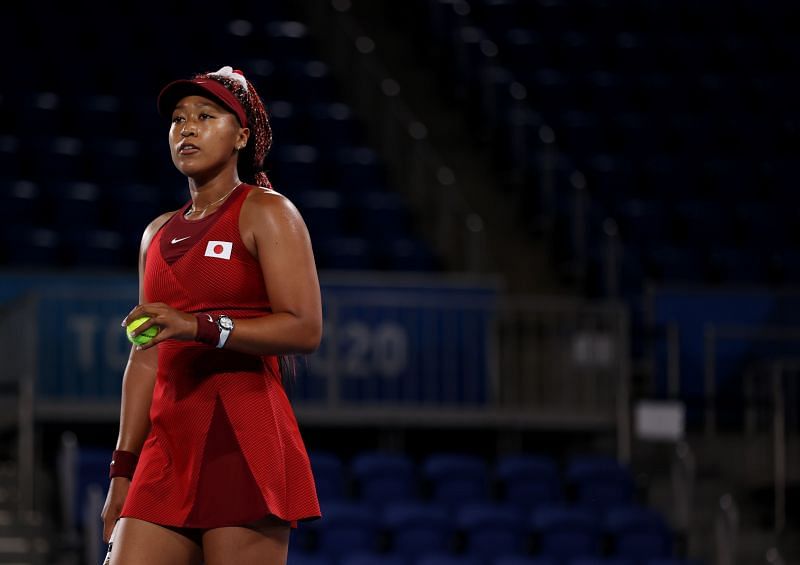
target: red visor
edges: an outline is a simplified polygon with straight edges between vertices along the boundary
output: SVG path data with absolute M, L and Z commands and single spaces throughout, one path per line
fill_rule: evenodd
M 173 81 L 164 87 L 159 94 L 157 103 L 159 112 L 162 116 L 170 117 L 176 105 L 181 98 L 191 95 L 198 95 L 209 97 L 223 105 L 227 109 L 236 115 L 242 127 L 247 127 L 247 118 L 245 110 L 233 93 L 217 80 L 205 78 Z

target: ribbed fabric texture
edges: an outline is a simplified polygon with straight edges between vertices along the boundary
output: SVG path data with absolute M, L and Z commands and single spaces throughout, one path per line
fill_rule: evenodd
M 159 345 L 158 372 L 150 414 L 152 427 L 141 454 L 139 463 L 121 515 L 170 526 L 208 528 L 247 524 L 270 514 L 292 523 L 321 516 L 307 453 L 292 409 L 282 387 L 276 356 L 259 357 L 191 342 L 168 340 Z M 160 250 L 164 229 L 155 236 L 148 250 L 144 278 L 144 291 L 147 302 L 162 302 L 186 312 L 208 311 L 214 315 L 223 313 L 237 319 L 269 315 L 270 309 L 259 264 L 249 253 L 240 238 L 239 217 L 244 198 L 254 187 L 242 185 L 229 198 L 234 201 L 216 212 L 214 224 L 179 258 L 168 265 Z M 219 249 L 231 244 L 229 258 L 220 257 Z

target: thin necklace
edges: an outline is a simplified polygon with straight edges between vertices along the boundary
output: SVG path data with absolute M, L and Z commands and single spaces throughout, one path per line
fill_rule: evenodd
M 200 214 L 204 214 L 206 210 L 212 206 L 221 202 L 227 198 L 232 192 L 242 184 L 242 182 L 240 182 L 220 198 L 206 205 L 206 206 L 199 210 Z M 189 216 L 194 214 L 198 212 L 193 202 L 191 206 L 184 214 L 184 216 Z

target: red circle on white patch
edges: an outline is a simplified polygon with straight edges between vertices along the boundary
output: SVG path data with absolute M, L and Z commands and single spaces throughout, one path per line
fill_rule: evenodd
M 221 244 L 217 244 L 214 248 L 213 250 L 214 254 L 219 255 L 223 253 L 224 249 L 224 248 Z

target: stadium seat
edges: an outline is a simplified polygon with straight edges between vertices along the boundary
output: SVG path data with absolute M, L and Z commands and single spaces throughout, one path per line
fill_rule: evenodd
M 298 190 L 294 199 L 295 203 L 304 219 L 313 241 L 322 241 L 327 238 L 332 238 L 342 235 L 345 227 L 345 218 L 342 199 L 338 192 L 331 190 Z
M 566 480 L 577 489 L 577 500 L 579 504 L 603 510 L 613 505 L 619 505 L 626 504 L 632 501 L 634 490 L 634 482 L 629 470 L 624 467 L 612 458 L 600 456 L 575 456 L 568 462 L 566 470 Z
M 498 557 L 492 561 L 492 565 L 558 565 L 559 563 L 557 560 L 546 557 L 540 557 L 522 556 L 511 555 L 507 556 Z
M 388 503 L 384 508 L 382 518 L 382 524 L 390 539 L 390 545 L 395 553 L 399 553 L 409 557 L 422 555 L 426 553 L 443 552 L 450 550 L 453 543 L 454 524 L 445 506 L 419 501 L 398 501 Z
M 131 267 L 136 264 L 135 257 L 125 255 L 124 238 L 120 233 L 114 230 L 86 228 L 82 230 L 70 230 L 63 232 L 61 238 L 63 242 L 62 246 L 68 263 L 73 266 L 84 268 L 98 268 L 111 269 L 123 267 Z
M 568 561 L 568 565 L 635 565 L 639 562 L 633 560 L 617 557 L 586 557 L 582 558 L 572 559 Z
M 422 556 L 414 561 L 412 565 L 481 565 L 483 561 L 474 556 L 448 553 L 435 553 Z
M 318 497 L 322 500 L 327 502 L 328 500 L 339 501 L 347 498 L 344 464 L 339 456 L 331 452 L 319 451 L 310 451 L 309 456 L 315 481 Z
M 140 176 L 139 155 L 139 146 L 135 140 L 121 137 L 111 138 L 103 136 L 94 138 L 87 143 L 87 170 L 90 178 L 96 181 L 128 182 L 136 180 Z
M 163 199 L 157 186 L 146 184 L 126 182 L 115 182 L 101 185 L 102 198 L 107 204 L 109 211 L 108 215 L 114 228 L 124 233 L 142 233 L 147 225 L 165 211 L 174 209 L 188 200 L 188 190 L 183 186 L 180 202 L 167 202 Z
M 296 565 L 336 565 L 335 561 L 329 557 L 324 555 L 312 553 L 307 553 L 293 550 L 291 544 L 288 555 L 287 564 Z
M 635 505 L 612 508 L 606 513 L 604 524 L 605 530 L 613 537 L 614 555 L 620 557 L 640 562 L 649 559 L 671 556 L 671 535 L 663 517 L 653 510 Z
M 84 93 L 76 98 L 73 102 L 75 109 L 75 121 L 82 131 L 89 132 L 92 136 L 111 135 L 118 136 L 123 134 L 124 120 L 123 121 L 124 109 L 123 102 L 118 96 L 107 94 Z
M 349 106 L 340 102 L 321 102 L 309 106 L 309 114 L 313 128 L 313 137 L 317 145 L 321 147 L 354 146 L 362 141 L 355 115 Z
M 467 503 L 457 508 L 455 519 L 460 530 L 466 535 L 466 552 L 486 559 L 497 556 L 498 552 L 505 554 L 523 554 L 527 548 L 526 530 L 524 517 L 525 513 L 515 506 L 486 503 Z
M 58 233 L 51 229 L 39 227 L 23 226 L 17 227 L 5 226 L 2 230 L 4 243 L 3 254 L 7 264 L 16 267 L 51 268 L 63 266 L 65 262 L 61 254 L 61 243 Z
M 531 509 L 541 504 L 557 502 L 562 499 L 562 493 L 559 472 L 556 462 L 550 457 L 526 454 L 501 456 L 495 465 L 495 476 L 503 488 L 503 499 L 508 503 Z
M 601 549 L 601 534 L 599 521 L 592 512 L 584 508 L 570 507 L 562 505 L 542 506 L 534 510 L 530 517 L 530 526 L 535 536 L 537 549 L 542 555 L 562 560 L 595 555 L 599 557 Z
M 4 134 L 0 136 L 0 178 L 12 181 L 16 180 L 22 175 L 21 158 L 21 144 L 19 139 L 13 135 Z
M 422 463 L 422 474 L 432 487 L 433 499 L 441 503 L 455 505 L 470 501 L 479 501 L 488 499 L 488 467 L 485 461 L 479 457 L 463 454 L 441 453 L 430 454 Z
M 329 501 L 325 506 L 325 519 L 309 523 L 317 533 L 318 548 L 321 553 L 336 558 L 355 551 L 371 551 L 377 549 L 377 525 L 374 513 L 369 506 L 351 502 L 337 502 Z
M 48 137 L 39 135 L 25 141 L 23 145 L 26 163 L 30 168 L 30 172 L 40 179 L 50 181 L 54 179 L 61 180 L 78 180 L 86 177 L 85 156 L 84 142 L 79 138 L 68 136 L 60 136 Z
M 31 181 L 21 180 L 6 180 L 0 181 L 0 205 L 6 216 L 5 223 L 13 225 L 32 225 L 41 223 L 43 214 L 46 210 L 45 202 L 41 198 L 41 190 L 38 184 Z
M 73 182 L 52 182 L 46 184 L 45 195 L 54 202 L 55 212 L 55 222 L 58 227 L 75 230 L 75 219 L 80 218 L 81 226 L 87 229 L 91 229 L 101 227 L 101 193 L 98 185 L 93 183 L 81 181 Z
M 307 189 L 316 189 L 322 185 L 319 167 L 319 150 L 311 145 L 276 145 L 275 149 L 271 154 L 271 159 L 274 164 L 269 176 L 275 179 L 276 183 L 283 191 L 293 191 Z
M 370 270 L 373 266 L 372 247 L 371 242 L 362 237 L 329 237 L 315 244 L 315 252 L 319 267 L 329 269 L 354 270 Z
M 346 555 L 339 561 L 339 565 L 407 565 L 407 561 L 402 555 L 371 552 L 358 552 Z
M 410 458 L 402 454 L 379 452 L 364 452 L 356 455 L 351 462 L 350 466 L 351 472 L 356 482 L 360 499 L 364 502 L 376 505 L 380 505 L 390 502 L 414 499 L 417 495 L 416 488 L 416 478 L 414 474 L 414 465 Z

